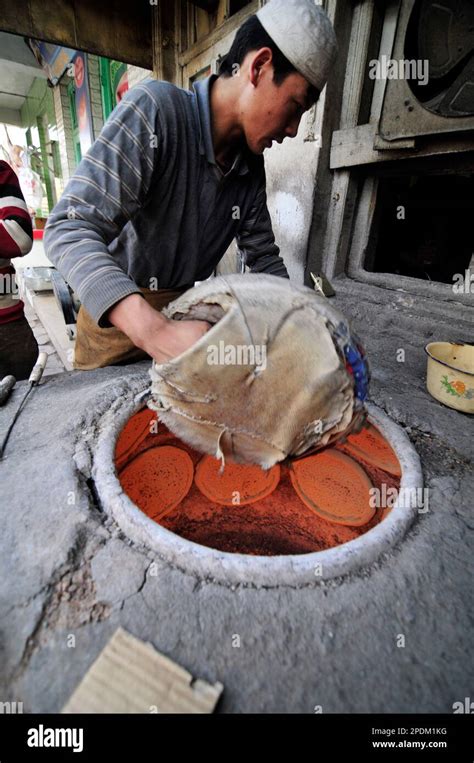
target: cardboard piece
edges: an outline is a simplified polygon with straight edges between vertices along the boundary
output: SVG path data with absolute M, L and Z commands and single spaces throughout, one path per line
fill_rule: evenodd
M 194 680 L 191 674 L 173 661 L 159 652 L 150 644 L 144 642 L 119 627 L 106 646 L 92 665 L 63 708 L 61 713 L 212 713 L 223 690 L 223 685 L 217 682 L 213 685 L 199 679 Z

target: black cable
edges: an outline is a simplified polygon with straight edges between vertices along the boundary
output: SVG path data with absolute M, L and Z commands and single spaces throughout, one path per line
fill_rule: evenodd
M 7 444 L 10 434 L 17 419 L 23 408 L 27 398 L 33 388 L 34 384 L 30 382 L 30 387 L 26 392 L 19 406 L 3 440 L 0 446 L 0 460 L 2 460 L 5 448 Z

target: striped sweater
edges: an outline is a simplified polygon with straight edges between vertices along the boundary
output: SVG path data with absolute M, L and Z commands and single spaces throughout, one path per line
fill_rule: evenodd
M 75 291 L 87 310 L 100 327 L 110 327 L 106 312 L 119 300 L 132 293 L 139 293 L 139 287 L 158 288 L 182 288 L 209 277 L 234 238 L 250 270 L 289 277 L 275 241 L 266 202 L 264 160 L 244 147 L 235 157 L 232 167 L 225 174 L 216 163 L 212 141 L 210 90 L 216 74 L 205 80 L 195 83 L 193 93 L 163 81 L 148 79 L 131 89 L 113 111 L 95 142 L 80 163 L 48 220 L 44 237 L 45 249 L 48 257 Z
M 22 317 L 24 304 L 19 298 L 15 280 L 15 271 L 9 260 L 26 254 L 32 249 L 32 223 L 19 183 L 17 175 L 7 163 L 0 160 L 0 324 L 8 323 Z

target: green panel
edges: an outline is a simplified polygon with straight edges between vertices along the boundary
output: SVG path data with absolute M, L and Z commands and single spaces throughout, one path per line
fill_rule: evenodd
M 121 62 L 100 57 L 100 75 L 104 121 L 105 122 L 117 104 L 116 95 L 116 90 L 122 76 L 127 70 L 127 65 Z
M 100 76 L 102 100 L 103 114 L 104 121 L 106 121 L 114 107 L 113 103 L 111 78 L 110 69 L 110 60 L 99 56 L 100 68 Z
M 119 61 L 111 60 L 110 63 L 111 83 L 112 91 L 112 95 L 114 106 L 116 105 L 116 91 L 123 74 L 127 71 L 127 65 Z

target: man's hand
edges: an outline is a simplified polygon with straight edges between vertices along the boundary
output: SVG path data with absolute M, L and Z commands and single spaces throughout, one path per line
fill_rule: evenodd
M 209 323 L 202 321 L 175 321 L 166 319 L 166 323 L 161 327 L 151 332 L 142 346 L 145 351 L 154 358 L 157 364 L 166 362 L 179 355 L 192 346 L 212 327 Z
M 158 364 L 166 362 L 179 355 L 192 346 L 211 328 L 211 324 L 204 321 L 175 321 L 167 319 L 159 312 L 150 306 L 140 294 L 132 294 L 119 302 L 108 311 L 108 318 L 111 324 L 115 326 L 128 336 L 136 346 L 141 348 L 155 360 Z

